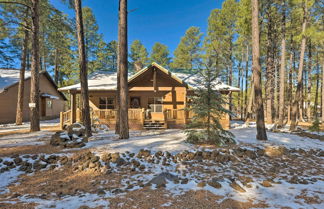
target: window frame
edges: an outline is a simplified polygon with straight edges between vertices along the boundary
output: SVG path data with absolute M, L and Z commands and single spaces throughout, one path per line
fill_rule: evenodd
M 156 113 L 163 113 L 163 97 L 148 97 L 148 105 L 151 110 L 151 112 Z M 150 103 L 150 99 L 151 101 L 153 98 L 153 103 Z M 160 108 L 160 111 L 157 111 L 157 108 Z M 158 101 L 159 100 L 161 101 Z
M 112 97 L 99 97 L 99 103 L 98 105 L 99 109 L 115 109 L 115 99 Z M 102 102 L 103 100 L 103 104 Z

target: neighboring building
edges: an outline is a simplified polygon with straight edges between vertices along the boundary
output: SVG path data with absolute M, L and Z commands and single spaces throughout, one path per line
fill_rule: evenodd
M 20 69 L 0 69 L 0 123 L 14 123 L 16 116 L 17 99 L 18 93 L 19 79 Z M 51 78 L 51 76 L 45 71 L 40 73 L 39 81 L 40 97 L 40 115 L 41 119 L 51 119 L 60 117 L 60 112 L 64 111 L 64 108 L 66 99 L 63 93 L 59 92 L 55 83 Z M 31 82 L 30 71 L 26 71 L 25 76 L 24 98 L 23 115 L 23 121 L 29 121 L 30 115 L 29 101 L 30 93 L 30 86 Z
M 140 129 L 144 127 L 149 128 L 182 128 L 190 119 L 193 115 L 185 109 L 188 102 L 188 95 L 192 94 L 193 90 L 196 86 L 195 80 L 197 76 L 190 75 L 182 73 L 172 73 L 156 63 L 152 64 L 138 72 L 129 78 L 128 82 L 129 90 L 129 122 L 130 128 L 136 129 Z M 117 74 L 109 72 L 97 72 L 88 78 L 90 106 L 93 122 L 97 122 L 107 124 L 114 129 L 116 118 L 116 100 Z M 71 109 L 67 112 L 61 115 L 61 126 L 80 120 L 81 114 L 77 106 L 77 99 L 76 95 L 80 93 L 80 83 L 66 87 L 60 88 L 59 91 L 70 93 L 71 97 Z M 240 89 L 223 84 L 221 82 L 216 85 L 216 89 L 224 94 L 229 94 L 234 91 L 238 91 Z M 229 117 L 227 114 L 221 121 L 224 128 L 229 128 Z

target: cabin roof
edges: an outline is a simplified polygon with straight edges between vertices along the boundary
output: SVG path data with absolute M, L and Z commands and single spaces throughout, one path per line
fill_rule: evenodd
M 0 67 L 0 93 L 2 92 L 9 87 L 19 82 L 20 72 L 20 70 L 18 69 L 1 69 Z M 30 71 L 25 71 L 25 79 L 30 77 L 31 75 Z
M 20 69 L 4 69 L 0 68 L 0 93 L 13 86 L 18 84 L 19 83 L 20 75 Z M 47 71 L 43 71 L 39 73 L 44 75 L 50 82 L 54 87 L 57 91 L 58 87 L 57 86 Z M 25 71 L 25 81 L 31 78 L 31 72 L 29 71 Z M 63 93 L 59 91 L 58 92 L 63 100 L 67 100 Z
M 89 76 L 88 83 L 88 89 L 91 91 L 98 91 L 117 90 L 117 72 L 101 71 L 97 71 Z M 128 83 L 129 83 L 138 77 L 151 68 L 154 67 L 171 76 L 175 80 L 180 83 L 188 86 L 188 88 L 193 89 L 198 88 L 197 82 L 198 76 L 190 74 L 172 72 L 168 70 L 162 66 L 154 62 L 153 63 L 134 74 L 129 73 L 128 78 L 129 76 Z M 215 90 L 226 91 L 240 91 L 240 89 L 238 88 L 227 85 L 217 80 L 217 83 L 215 85 Z M 59 87 L 59 91 L 67 91 L 74 90 L 79 91 L 81 88 L 79 83 L 76 84 L 60 88 Z

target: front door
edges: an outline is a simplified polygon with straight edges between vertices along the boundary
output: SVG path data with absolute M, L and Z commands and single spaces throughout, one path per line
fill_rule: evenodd
M 164 120 L 163 107 L 163 98 L 161 97 L 149 97 L 148 100 L 148 108 L 151 114 L 151 119 L 152 121 L 159 120 Z
M 46 98 L 42 97 L 41 100 L 41 117 L 45 117 L 46 115 Z

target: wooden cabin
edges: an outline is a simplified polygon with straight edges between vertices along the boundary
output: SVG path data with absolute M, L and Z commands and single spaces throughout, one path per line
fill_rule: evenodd
M 14 123 L 16 118 L 16 112 L 20 69 L 0 69 L 0 124 L 9 123 Z M 41 120 L 52 119 L 60 117 L 60 112 L 64 111 L 65 104 L 67 99 L 65 97 L 63 93 L 58 91 L 55 83 L 47 72 L 43 71 L 44 72 L 40 72 L 39 82 L 40 96 L 40 114 Z M 23 117 L 23 121 L 29 121 L 30 115 L 29 101 L 30 95 L 30 86 L 31 82 L 30 71 L 26 71 L 25 74 L 24 86 Z
M 173 73 L 156 63 L 152 64 L 129 77 L 128 83 L 129 91 L 129 125 L 131 129 L 154 128 L 182 128 L 189 121 L 192 116 L 190 112 L 184 111 L 188 101 L 188 96 L 192 93 L 195 87 L 195 79 L 193 75 L 181 73 Z M 117 74 L 109 72 L 97 72 L 88 78 L 89 93 L 91 110 L 91 116 L 93 123 L 107 124 L 109 127 L 114 128 L 116 119 L 116 100 Z M 59 91 L 69 93 L 71 97 L 71 106 L 70 110 L 61 114 L 61 126 L 78 121 L 82 117 L 77 104 L 80 103 L 80 83 L 74 85 L 60 88 Z M 223 93 L 227 95 L 234 91 L 238 91 L 240 89 L 219 83 L 216 88 Z M 221 122 L 224 128 L 229 128 L 229 116 L 227 115 L 222 118 Z

